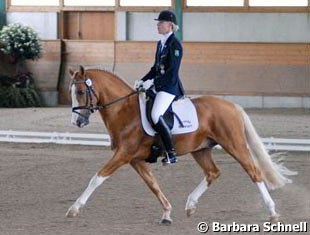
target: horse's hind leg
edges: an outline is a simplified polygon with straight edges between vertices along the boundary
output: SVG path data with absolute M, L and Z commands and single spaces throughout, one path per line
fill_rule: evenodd
M 164 210 L 161 222 L 162 224 L 166 224 L 168 225 L 172 223 L 172 220 L 170 216 L 172 208 L 171 205 L 165 196 L 162 192 L 158 184 L 156 179 L 152 173 L 149 166 L 148 165 L 145 161 L 138 160 L 134 160 L 130 162 L 131 165 L 137 172 L 142 178 L 151 190 L 156 196 L 162 205 Z
M 194 158 L 201 168 L 203 169 L 205 176 L 199 185 L 189 194 L 186 205 L 185 209 L 187 214 L 187 216 L 191 216 L 196 211 L 196 207 L 198 203 L 198 201 L 201 196 L 208 188 L 213 181 L 214 180 L 219 177 L 220 173 L 220 172 L 216 166 L 212 159 L 211 150 L 212 149 L 204 149 L 193 153 L 192 154 Z
M 236 135 L 240 137 L 234 137 L 231 144 L 227 146 L 223 146 L 224 149 L 232 156 L 237 160 L 253 181 L 257 186 L 265 204 L 270 214 L 270 220 L 273 221 L 277 221 L 279 218 L 279 216 L 275 210 L 275 204 L 269 193 L 265 184 L 263 181 L 261 171 L 256 165 L 253 160 L 251 156 L 251 154 L 246 144 L 245 137 L 243 138 L 242 139 L 243 135 Z

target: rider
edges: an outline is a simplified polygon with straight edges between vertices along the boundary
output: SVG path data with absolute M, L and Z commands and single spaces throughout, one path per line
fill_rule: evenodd
M 165 158 L 161 161 L 164 163 L 177 163 L 175 148 L 171 136 L 171 132 L 163 116 L 174 100 L 184 95 L 183 87 L 178 74 L 182 56 L 182 46 L 179 40 L 175 37 L 174 33 L 178 30 L 175 14 L 171 11 L 165 10 L 161 12 L 156 20 L 158 21 L 157 26 L 158 33 L 162 35 L 161 39 L 157 44 L 157 48 L 155 56 L 155 62 L 148 73 L 139 81 L 135 84 L 137 89 L 145 81 L 153 79 L 156 93 L 154 104 L 151 113 L 151 118 L 156 127 L 154 127 L 159 134 L 162 140 L 167 153 Z

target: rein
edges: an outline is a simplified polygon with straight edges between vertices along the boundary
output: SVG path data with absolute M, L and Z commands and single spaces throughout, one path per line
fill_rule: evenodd
M 92 86 L 92 81 L 89 79 L 87 79 L 83 81 L 72 81 L 71 85 L 73 84 L 77 84 L 82 83 L 86 86 L 87 90 L 86 97 L 86 105 L 74 107 L 72 108 L 72 112 L 76 113 L 77 114 L 86 118 L 86 116 L 78 112 L 77 110 L 86 109 L 90 111 L 92 113 L 99 110 L 108 108 L 108 107 L 125 99 L 126 99 L 131 96 L 138 93 L 140 91 L 134 91 L 130 93 L 129 94 L 106 103 L 101 105 L 98 105 L 94 106 L 92 96 L 96 96 L 94 90 Z M 88 105 L 88 100 L 90 101 L 90 105 Z
M 138 93 L 140 91 L 134 91 L 132 92 L 131 93 L 127 95 L 116 99 L 112 101 L 105 104 L 99 105 L 96 107 L 96 110 L 104 109 L 110 106 L 123 100 L 128 98 L 133 95 Z

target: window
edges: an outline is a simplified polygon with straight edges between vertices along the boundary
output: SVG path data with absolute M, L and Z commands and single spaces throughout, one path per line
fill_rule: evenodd
M 59 6 L 59 0 L 11 0 L 11 5 L 22 6 Z
M 244 0 L 187 0 L 186 2 L 187 6 L 243 6 L 244 4 Z
M 294 6 L 308 6 L 308 0 L 249 0 L 249 5 L 252 6 Z
M 171 5 L 171 0 L 158 0 L 154 1 L 146 0 L 120 0 L 120 6 L 166 6 L 170 7 Z
M 64 0 L 64 5 L 67 6 L 115 6 L 115 0 L 82 0 Z

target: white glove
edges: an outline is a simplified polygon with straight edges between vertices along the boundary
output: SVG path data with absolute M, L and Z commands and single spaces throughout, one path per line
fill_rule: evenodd
M 137 90 L 141 87 L 143 86 L 143 81 L 141 80 L 136 80 L 134 84 L 134 89 Z
M 154 85 L 154 79 L 148 79 L 150 80 L 146 80 L 143 84 L 143 88 L 146 90 L 147 90 Z

